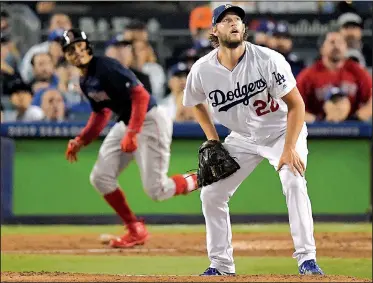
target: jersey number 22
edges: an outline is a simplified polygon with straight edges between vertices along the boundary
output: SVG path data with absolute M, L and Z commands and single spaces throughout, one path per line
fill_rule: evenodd
M 257 116 L 262 116 L 272 112 L 276 112 L 279 108 L 279 104 L 271 97 L 270 96 L 270 101 L 267 103 L 266 101 L 260 100 L 255 100 L 253 106 L 258 108 L 255 109 Z M 267 108 L 268 104 L 270 105 L 268 110 L 268 108 Z

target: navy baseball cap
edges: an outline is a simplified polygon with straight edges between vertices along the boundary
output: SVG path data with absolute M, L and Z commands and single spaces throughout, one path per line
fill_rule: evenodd
M 169 71 L 169 75 L 170 77 L 175 76 L 182 74 L 188 74 L 189 72 L 188 66 L 184 63 L 182 62 L 180 62 L 170 67 Z
M 240 20 L 244 20 L 245 16 L 245 12 L 242 8 L 238 6 L 234 6 L 229 4 L 224 4 L 226 5 L 221 5 L 214 9 L 213 14 L 212 21 L 212 25 L 214 26 L 221 21 L 221 20 L 225 14 L 226 13 L 230 11 L 237 13 L 237 15 L 242 19 Z
M 117 46 L 122 45 L 124 46 L 133 44 L 132 43 L 132 42 L 128 40 L 125 40 L 123 35 L 121 34 L 119 34 L 115 36 L 107 42 L 106 43 L 105 47 L 112 46 Z
M 325 97 L 325 101 L 330 100 L 332 100 L 336 98 L 339 98 L 348 96 L 348 94 L 344 92 L 338 87 L 333 86 L 335 87 L 330 88 Z
M 197 61 L 199 58 L 197 50 L 195 48 L 191 48 L 182 52 L 180 56 L 179 55 L 179 60 L 183 61 L 187 61 L 192 60 Z

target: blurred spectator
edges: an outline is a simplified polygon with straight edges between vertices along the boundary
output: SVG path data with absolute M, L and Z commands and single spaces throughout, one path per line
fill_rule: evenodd
M 55 8 L 56 6 L 56 2 L 52 1 L 38 1 L 36 5 L 36 10 L 38 14 L 48 14 L 52 12 Z
M 284 56 L 286 60 L 290 65 L 292 70 L 293 75 L 296 77 L 305 66 L 304 61 L 300 58 L 292 51 L 293 45 L 292 37 L 289 31 L 288 26 L 284 21 L 277 23 L 275 28 L 273 34 L 276 40 L 276 50 Z
M 6 59 L 7 64 L 13 68 L 13 69 L 17 70 L 21 60 L 21 56 L 19 51 L 15 43 L 11 39 L 11 34 L 9 20 L 10 16 L 8 12 L 7 11 L 2 9 L 0 17 L 1 21 L 1 33 L 3 34 L 7 34 L 8 38 L 8 44 L 7 49 L 8 47 Z
M 277 47 L 276 40 L 277 39 L 273 37 L 273 32 L 276 26 L 274 22 L 269 20 L 255 20 L 250 23 L 249 27 L 250 29 L 255 31 L 253 41 L 254 44 L 274 49 Z
M 1 32 L 6 31 L 9 27 L 9 13 L 5 10 L 1 10 L 0 17 L 0 26 Z
M 180 56 L 178 59 L 186 64 L 188 69 L 191 69 L 192 65 L 200 58 L 198 53 L 197 53 L 196 49 L 191 48 L 186 50 L 185 50 Z
M 42 99 L 41 107 L 45 115 L 45 120 L 47 121 L 60 122 L 65 120 L 65 105 L 63 97 L 61 93 L 56 89 L 49 89 L 43 94 Z
M 49 52 L 50 41 L 45 41 L 45 42 L 32 46 L 27 52 L 23 58 L 20 68 L 20 72 L 22 77 L 25 82 L 30 83 L 34 77 L 31 61 L 34 55 L 38 53 L 44 53 Z M 71 20 L 67 15 L 63 14 L 55 14 L 51 16 L 48 30 L 49 34 L 53 33 L 55 30 L 60 29 L 67 30 L 72 28 Z
M 22 80 L 17 70 L 10 66 L 6 60 L 7 57 L 9 53 L 9 43 L 10 39 L 8 34 L 1 32 L 1 50 L 0 54 L 1 74 L 1 81 L 0 79 L 1 87 L 1 95 L 9 95 L 11 94 L 11 90 L 14 84 L 19 83 L 22 81 Z
M 205 47 L 204 47 L 197 49 L 197 54 L 198 58 L 200 58 L 206 55 L 212 51 L 213 50 L 215 49 L 211 46 L 207 46 Z
M 200 58 L 203 53 L 206 54 L 210 51 L 214 49 L 211 45 L 209 38 L 211 32 L 212 24 L 212 11 L 211 7 L 207 6 L 198 6 L 191 11 L 189 18 L 189 28 L 192 39 L 192 43 L 184 44 L 177 46 L 173 48 L 172 56 L 166 60 L 166 68 L 174 65 L 181 61 L 188 63 L 190 65 Z
M 79 69 L 69 64 L 65 61 L 61 61 L 57 67 L 55 74 L 58 79 L 58 89 L 62 95 L 65 103 L 65 107 L 67 111 L 74 112 L 78 112 L 82 113 L 90 112 L 91 108 L 88 101 L 83 98 L 82 92 L 80 88 L 80 73 Z M 41 89 L 35 93 L 35 97 L 32 103 L 39 106 L 42 102 L 43 96 L 48 89 L 56 89 L 56 86 L 52 86 L 47 89 Z
M 58 86 L 58 79 L 55 74 L 55 68 L 53 64 L 52 57 L 49 53 L 38 53 L 33 56 L 31 61 L 32 67 L 33 65 L 33 70 L 34 78 L 31 83 L 32 89 L 34 93 L 41 89 L 50 88 L 52 87 L 57 88 Z
M 166 78 L 165 73 L 161 65 L 157 63 L 157 59 L 155 55 L 154 51 L 148 42 L 142 41 L 134 41 L 132 44 L 135 57 L 134 64 L 134 68 L 143 72 L 148 75 L 149 75 L 151 86 L 152 91 L 152 95 L 159 101 L 164 97 L 165 92 L 165 88 Z
M 64 56 L 60 42 L 60 40 L 63 34 L 64 30 L 62 29 L 56 29 L 51 32 L 48 37 L 49 46 L 49 50 L 48 50 L 51 55 L 54 66 L 57 68 L 59 63 L 64 60 Z
M 69 66 L 67 62 L 62 60 L 60 60 L 60 61 L 55 69 L 54 76 L 56 78 L 57 85 L 57 89 L 59 89 L 62 93 L 66 93 L 68 90 L 68 86 L 70 78 L 69 75 Z M 55 86 L 53 83 L 50 87 L 55 88 Z
M 79 107 L 79 111 L 86 111 L 91 112 L 90 105 L 88 101 L 84 99 L 84 97 L 80 88 L 80 70 L 74 66 L 68 64 L 68 63 L 64 62 L 60 68 L 64 68 L 66 79 L 66 88 L 64 92 L 63 90 L 63 95 L 65 103 L 65 108 L 71 111 L 77 111 Z M 62 87 L 59 87 L 60 92 L 61 91 Z
M 23 83 L 17 83 L 13 88 L 11 96 L 11 100 L 12 106 L 16 109 L 7 115 L 6 122 L 13 122 L 17 121 L 26 122 L 39 121 L 44 118 L 44 113 L 40 107 L 31 105 L 32 96 L 32 92 L 30 86 Z
M 336 3 L 331 1 L 318 0 L 318 6 L 321 13 L 326 14 L 333 14 L 335 12 L 336 8 Z
M 4 121 L 4 112 L 3 114 L 4 108 L 2 103 L 0 100 L 0 123 Z
M 132 41 L 125 40 L 122 35 L 116 35 L 112 40 L 108 42 L 105 52 L 106 56 L 113 58 L 117 60 L 124 66 L 132 71 L 144 86 L 147 91 L 151 94 L 152 90 L 149 76 L 134 67 L 135 62 L 132 44 Z
M 193 9 L 190 14 L 189 23 L 189 28 L 192 36 L 193 42 L 193 48 L 198 51 L 200 48 L 209 47 L 210 45 L 209 37 L 211 32 L 212 22 L 213 13 L 211 7 L 207 6 L 200 6 Z
M 362 20 L 360 16 L 354 13 L 343 13 L 338 19 L 338 24 L 341 32 L 345 39 L 347 43 L 348 50 L 347 54 L 348 58 L 350 58 L 358 62 L 363 66 L 372 66 L 372 47 L 362 44 Z
M 195 120 L 191 109 L 183 106 L 182 101 L 184 87 L 185 89 L 186 80 L 189 70 L 186 64 L 182 63 L 178 63 L 170 68 L 169 75 L 170 77 L 168 83 L 171 92 L 161 103 L 162 107 L 166 109 L 168 117 L 175 121 L 179 122 Z
M 113 44 L 110 40 L 110 42 L 106 44 L 105 52 L 105 56 L 115 59 L 119 61 L 119 57 L 117 49 L 114 42 Z M 115 41 L 113 40 L 112 40 L 113 42 Z
M 147 29 L 146 24 L 136 19 L 132 21 L 127 25 L 123 35 L 125 40 L 132 41 L 136 41 L 136 40 L 148 42 L 149 36 Z
M 208 47 L 204 47 L 197 50 L 197 49 L 192 48 L 185 50 L 178 58 L 174 58 L 179 62 L 183 62 L 187 64 L 189 70 L 195 62 L 200 58 L 206 55 L 214 49 L 212 46 L 206 46 Z
M 347 45 L 342 35 L 337 31 L 330 31 L 325 35 L 320 48 L 321 59 L 309 67 L 303 70 L 297 77 L 297 86 L 305 102 L 306 110 L 306 115 L 305 120 L 310 123 L 316 120 L 324 120 L 332 122 L 340 122 L 349 119 L 357 119 L 365 121 L 371 118 L 372 112 L 372 79 L 369 73 L 363 67 L 353 60 L 346 59 Z

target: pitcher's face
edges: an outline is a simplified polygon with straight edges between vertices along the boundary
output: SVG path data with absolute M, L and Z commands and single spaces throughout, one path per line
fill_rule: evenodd
M 239 46 L 243 42 L 244 38 L 245 26 L 240 17 L 236 13 L 232 12 L 227 12 L 224 16 L 219 23 L 217 23 L 213 29 L 213 34 L 218 37 L 220 44 L 225 47 L 231 48 L 235 48 Z

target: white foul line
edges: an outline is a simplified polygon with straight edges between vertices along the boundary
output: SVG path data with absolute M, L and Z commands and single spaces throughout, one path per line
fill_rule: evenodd
M 114 249 L 72 249 L 50 250 L 21 250 L 5 251 L 1 251 L 2 254 L 69 254 L 90 253 L 142 253 L 161 252 L 165 252 L 174 253 L 179 251 L 176 249 L 116 249 L 112 248 Z

